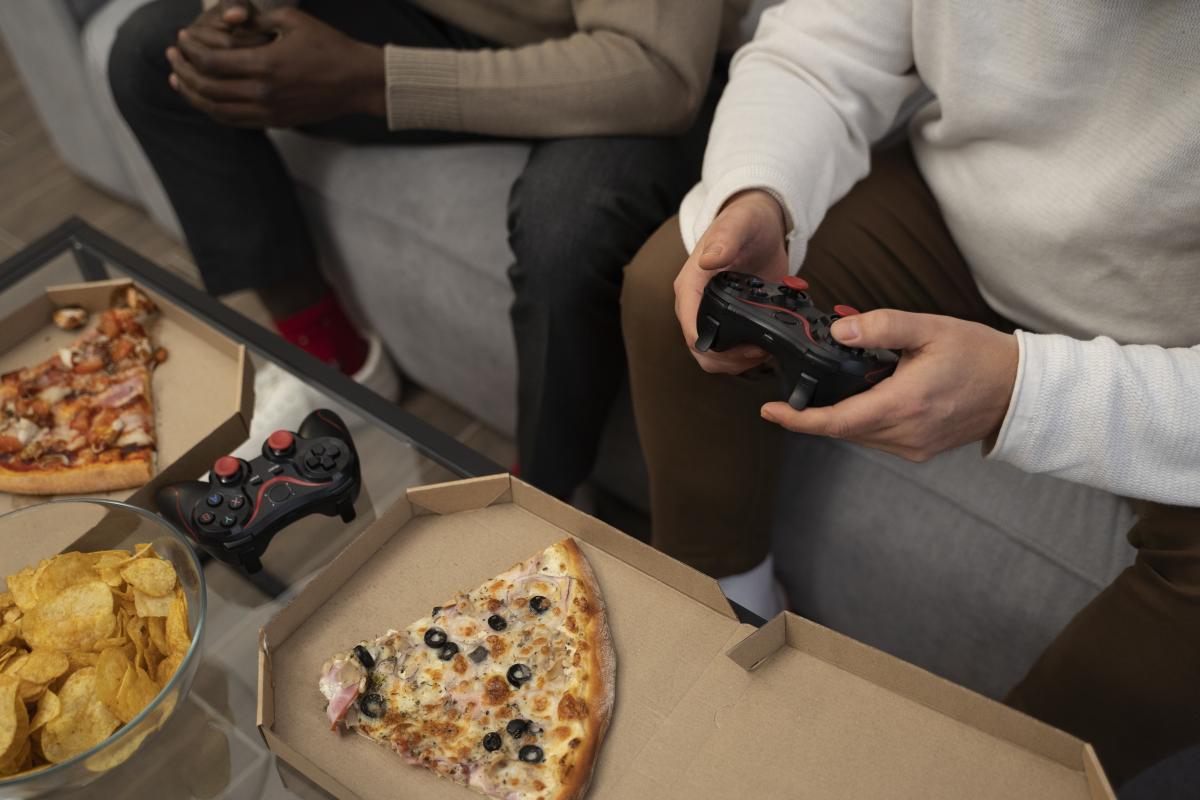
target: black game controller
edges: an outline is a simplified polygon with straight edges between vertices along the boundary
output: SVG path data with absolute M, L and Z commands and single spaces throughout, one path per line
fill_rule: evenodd
M 317 512 L 330 516 L 340 515 L 345 523 L 355 519 L 354 503 L 360 490 L 360 466 L 355 447 L 344 422 L 334 412 L 320 408 L 307 415 L 296 434 L 285 430 L 276 431 L 263 443 L 261 456 L 249 462 L 228 455 L 216 460 L 207 482 L 194 481 L 167 485 L 159 490 L 155 499 L 161 514 L 188 534 L 194 543 L 219 559 L 254 573 L 263 568 L 260 560 L 274 534 L 307 514 Z
M 847 346 L 835 341 L 829 330 L 834 320 L 860 312 L 848 306 L 835 304 L 833 314 L 827 314 L 814 306 L 807 293 L 808 283 L 799 277 L 787 276 L 782 283 L 769 283 L 757 276 L 724 270 L 705 287 L 697 319 L 699 337 L 694 347 L 700 351 L 722 351 L 741 344 L 757 345 L 775 357 L 784 379 L 788 405 L 798 410 L 811 406 L 826 406 L 868 389 L 893 373 L 898 362 L 896 354 L 888 350 L 866 350 Z

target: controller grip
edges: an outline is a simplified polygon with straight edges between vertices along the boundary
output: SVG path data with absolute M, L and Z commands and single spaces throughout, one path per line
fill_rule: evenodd
M 156 492 L 155 503 L 161 515 L 169 522 L 182 531 L 186 531 L 190 529 L 188 522 L 188 509 L 191 505 L 190 493 L 199 491 L 203 493 L 205 485 L 197 482 L 182 484 L 174 484 L 163 486 Z
M 314 409 L 303 421 L 298 430 L 299 435 L 306 439 L 318 438 L 323 436 L 341 439 L 353 448 L 353 442 L 350 436 L 348 426 L 336 413 L 328 409 Z

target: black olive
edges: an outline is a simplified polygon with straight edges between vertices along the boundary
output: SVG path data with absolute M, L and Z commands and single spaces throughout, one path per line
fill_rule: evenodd
M 527 665 L 521 664 L 514 664 L 507 672 L 507 680 L 515 687 L 519 687 L 524 683 L 528 682 L 532 677 L 532 671 Z
M 442 610 L 442 606 L 434 606 L 432 611 L 431 616 L 435 616 Z
M 490 752 L 500 749 L 503 743 L 500 735 L 495 732 L 489 732 L 483 737 L 482 742 L 485 749 Z
M 382 696 L 378 694 L 372 693 L 363 696 L 359 702 L 359 707 L 362 713 L 368 717 L 373 718 L 378 718 L 382 716 L 386 709 L 386 704 Z
M 526 745 L 520 748 L 518 755 L 519 759 L 523 762 L 530 763 L 540 763 L 544 757 L 542 749 L 535 745 Z
M 469 655 L 470 661 L 479 664 L 489 656 L 489 652 L 485 646 L 477 646 Z
M 529 602 L 530 607 L 534 612 L 539 614 L 543 613 L 550 608 L 551 604 L 549 600 L 546 597 L 538 595 L 531 598 Z
M 528 720 L 518 719 L 511 720 L 507 723 L 506 728 L 507 733 L 514 738 L 520 738 L 524 736 L 528 730 L 530 724 Z
M 439 651 L 438 656 L 441 661 L 450 661 L 459 652 L 459 648 L 457 644 L 451 642 L 444 645 Z
M 427 630 L 424 636 L 424 641 L 429 647 L 440 648 L 446 644 L 448 638 L 446 633 L 438 628 L 434 627 Z
M 507 622 L 503 617 L 497 614 L 493 614 L 487 620 L 489 627 L 495 631 L 504 631 L 507 627 Z
M 354 646 L 354 653 L 358 659 L 366 669 L 370 670 L 374 668 L 375 663 L 373 658 L 364 646 L 360 645 Z

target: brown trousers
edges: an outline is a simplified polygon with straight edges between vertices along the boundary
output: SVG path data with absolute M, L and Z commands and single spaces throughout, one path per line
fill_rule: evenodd
M 716 577 L 741 572 L 761 562 L 768 553 L 772 509 L 785 431 L 759 419 L 760 404 L 780 398 L 780 383 L 766 369 L 738 377 L 705 374 L 688 352 L 673 312 L 673 280 L 687 256 L 674 218 L 646 243 L 626 272 L 622 301 L 623 323 L 638 430 L 649 467 L 655 546 Z M 1009 704 L 1094 744 L 1112 780 L 1118 784 L 1177 750 L 1200 741 L 1200 511 L 1135 502 L 1138 519 L 1128 538 L 1138 551 L 1136 561 L 1075 617 L 1006 699 Z M 837 301 L 865 310 L 881 307 L 949 315 L 1011 330 L 1011 325 L 985 304 L 906 145 L 878 155 L 871 174 L 831 209 L 810 243 L 804 270 L 815 304 L 827 308 Z

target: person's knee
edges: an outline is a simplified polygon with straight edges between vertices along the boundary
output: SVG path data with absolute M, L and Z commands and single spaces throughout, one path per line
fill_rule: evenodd
M 622 318 L 627 340 L 637 341 L 642 338 L 634 334 L 648 327 L 674 326 L 674 280 L 687 257 L 676 216 L 668 220 L 646 241 L 625 270 L 621 296 Z
M 109 83 L 117 105 L 128 119 L 131 110 L 148 105 L 155 105 L 175 97 L 167 82 L 170 70 L 164 51 L 175 39 L 180 23 L 177 0 L 155 0 L 136 9 L 119 28 L 110 51 L 107 71 Z

